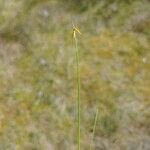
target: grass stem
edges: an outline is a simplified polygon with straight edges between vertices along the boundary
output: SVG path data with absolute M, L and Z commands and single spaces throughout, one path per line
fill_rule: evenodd
M 77 69 L 76 67 L 77 71 L 77 111 L 78 115 L 77 113 L 78 117 L 78 138 L 77 136 L 78 144 L 78 150 L 80 150 L 80 138 L 81 134 L 80 136 L 81 132 L 80 134 L 81 119 L 81 115 L 80 102 L 80 80 L 79 65 L 79 53 L 77 40 L 75 37 L 76 51 L 76 65 Z
M 78 124 L 77 127 L 77 143 L 78 147 L 77 145 L 77 150 L 80 150 L 81 148 L 81 141 L 80 143 L 81 139 L 80 140 L 81 136 L 81 130 L 80 132 L 81 128 L 80 130 L 81 126 L 81 115 L 80 100 L 80 78 L 79 63 L 79 54 L 78 43 L 76 35 L 76 32 L 80 32 L 74 27 L 73 28 L 73 32 L 74 36 L 73 37 L 75 42 L 76 56 L 76 65 L 77 79 L 77 121 L 78 119 L 77 124 Z

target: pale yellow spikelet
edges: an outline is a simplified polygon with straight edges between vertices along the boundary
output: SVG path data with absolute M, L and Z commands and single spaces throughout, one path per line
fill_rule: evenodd
M 77 33 L 81 35 L 82 34 L 77 26 L 76 28 L 74 24 L 73 26 L 73 38 L 76 38 L 76 33 Z

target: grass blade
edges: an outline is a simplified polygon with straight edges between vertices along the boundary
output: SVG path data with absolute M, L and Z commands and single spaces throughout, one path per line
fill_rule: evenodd
M 92 146 L 94 139 L 95 131 L 98 118 L 98 116 L 99 110 L 97 108 L 94 120 L 93 130 L 92 135 L 90 146 L 90 150 L 92 150 Z

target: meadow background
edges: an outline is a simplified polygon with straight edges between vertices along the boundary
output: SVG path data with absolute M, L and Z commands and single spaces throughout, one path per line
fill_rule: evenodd
M 92 133 L 95 111 L 98 107 L 99 112 L 93 146 L 93 150 L 150 150 L 150 0 L 0 0 L 0 150 L 75 150 L 77 145 L 76 134 L 77 119 L 76 116 L 76 73 L 75 48 L 72 36 L 72 20 L 80 29 L 83 35 L 78 37 L 80 58 L 81 94 L 82 119 L 81 124 L 81 149 L 85 150 L 89 149 L 90 137 Z

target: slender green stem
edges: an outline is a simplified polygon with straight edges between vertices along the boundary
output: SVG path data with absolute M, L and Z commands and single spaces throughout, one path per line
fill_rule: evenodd
M 80 133 L 81 135 L 80 131 L 81 132 L 80 130 L 81 126 L 80 128 L 81 124 L 81 116 L 80 101 L 80 78 L 79 63 L 79 55 L 78 44 L 76 36 L 74 37 L 76 49 L 76 62 L 77 76 L 77 114 L 78 118 L 77 116 L 78 120 L 78 127 L 77 132 L 78 130 L 77 134 L 78 132 L 77 136 L 78 148 L 78 150 L 80 150 L 80 146 L 81 148 L 80 143 L 80 135 L 81 137 Z
M 98 117 L 98 112 L 99 112 L 97 108 L 94 120 L 93 130 L 92 135 L 90 146 L 90 150 L 92 150 L 92 146 L 94 138 L 96 126 Z

